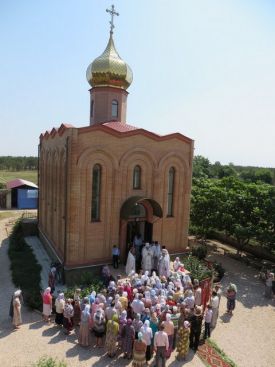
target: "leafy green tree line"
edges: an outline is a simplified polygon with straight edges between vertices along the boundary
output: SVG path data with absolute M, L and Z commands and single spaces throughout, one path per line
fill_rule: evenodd
M 252 182 L 256 183 L 259 182 L 263 182 L 269 184 L 275 184 L 275 168 L 249 167 L 234 165 L 232 162 L 227 165 L 223 165 L 218 161 L 213 164 L 206 158 L 199 155 L 194 157 L 193 164 L 193 178 L 216 178 L 221 179 L 224 177 L 231 177 L 229 176 L 237 177 L 246 182 Z
M 242 247 L 253 240 L 269 250 L 275 250 L 275 187 L 271 184 L 247 182 L 233 176 L 220 179 L 202 178 L 193 178 L 193 184 L 191 202 L 191 228 L 194 233 L 205 237 L 212 231 L 221 231 L 237 240 Z
M 38 159 L 37 157 L 29 156 L 1 156 L 0 159 L 0 170 L 15 171 L 33 170 L 37 170 L 38 168 Z

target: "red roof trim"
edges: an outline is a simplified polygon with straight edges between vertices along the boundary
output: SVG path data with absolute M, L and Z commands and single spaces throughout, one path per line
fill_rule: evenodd
M 49 132 L 50 131 L 46 131 L 43 135 L 43 133 L 40 134 L 40 140 L 44 139 L 42 138 L 46 138 L 46 140 L 49 136 L 54 137 L 58 132 L 59 136 L 63 136 L 62 135 L 66 129 L 73 128 L 74 128 L 74 126 L 70 124 L 68 124 L 62 123 L 59 128 L 55 128 L 55 127 Z
M 133 130 L 125 131 L 120 131 L 116 129 L 110 124 L 109 127 L 105 122 L 104 124 L 100 124 L 87 127 L 80 128 L 78 129 L 80 134 L 83 133 L 90 131 L 96 131 L 100 130 L 105 131 L 105 132 L 118 137 L 128 137 L 138 135 L 140 134 L 157 141 L 163 141 L 170 140 L 174 138 L 188 143 L 192 143 L 194 141 L 193 140 L 179 133 L 175 133 L 164 135 L 162 136 L 144 129 L 140 128 L 134 128 L 133 126 Z
M 89 126 L 78 128 L 77 129 L 80 134 L 87 132 L 100 130 L 110 134 L 117 137 L 128 137 L 138 135 L 140 134 L 157 141 L 164 141 L 173 139 L 177 139 L 192 144 L 193 140 L 179 133 L 173 133 L 165 135 L 159 135 L 142 128 L 140 128 L 117 121 L 109 121 L 105 123 Z M 70 124 L 66 124 L 62 123 L 59 129 L 53 128 L 51 132 L 47 131 L 43 134 L 40 135 L 40 140 L 49 138 L 49 136 L 54 137 L 58 133 L 61 137 L 66 130 L 72 128 L 76 128 Z
M 16 188 L 22 186 L 27 186 L 35 188 L 38 188 L 38 186 L 32 182 L 25 180 L 17 178 L 17 179 L 12 180 L 6 183 L 7 188 L 9 189 Z

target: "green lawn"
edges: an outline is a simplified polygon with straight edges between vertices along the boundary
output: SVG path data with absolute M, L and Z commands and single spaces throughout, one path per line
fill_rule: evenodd
M 0 170 L 0 183 L 5 183 L 12 180 L 17 178 L 27 180 L 37 184 L 37 172 L 36 170 L 30 171 L 6 171 Z
M 11 211 L 1 211 L 0 214 L 0 220 L 8 218 L 9 218 L 13 219 L 11 218 L 16 217 L 18 216 L 18 212 L 14 211 L 15 212 Z

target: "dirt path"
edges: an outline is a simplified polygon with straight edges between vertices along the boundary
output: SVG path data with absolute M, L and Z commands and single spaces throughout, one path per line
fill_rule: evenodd
M 257 270 L 229 257 L 217 254 L 212 254 L 209 258 L 221 262 L 226 270 L 226 273 L 222 281 L 223 288 L 224 292 L 230 281 L 236 284 L 238 289 L 236 308 L 234 314 L 231 318 L 226 314 L 226 298 L 222 296 L 220 308 L 220 315 L 216 328 L 210 336 L 216 341 L 220 348 L 224 350 L 227 355 L 231 357 L 238 367 L 268 367 L 275 366 L 275 301 L 264 299 L 264 285 L 258 278 L 258 274 Z

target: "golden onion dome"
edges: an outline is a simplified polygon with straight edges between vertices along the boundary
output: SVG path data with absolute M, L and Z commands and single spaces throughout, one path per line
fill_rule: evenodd
M 131 69 L 127 63 L 123 60 L 121 58 L 116 50 L 112 36 L 112 33 L 110 33 L 109 41 L 106 48 L 103 53 L 90 64 L 87 69 L 86 75 L 88 82 L 92 87 L 103 86 L 109 86 L 124 89 L 128 88 L 132 82 L 133 78 L 133 74 Z

